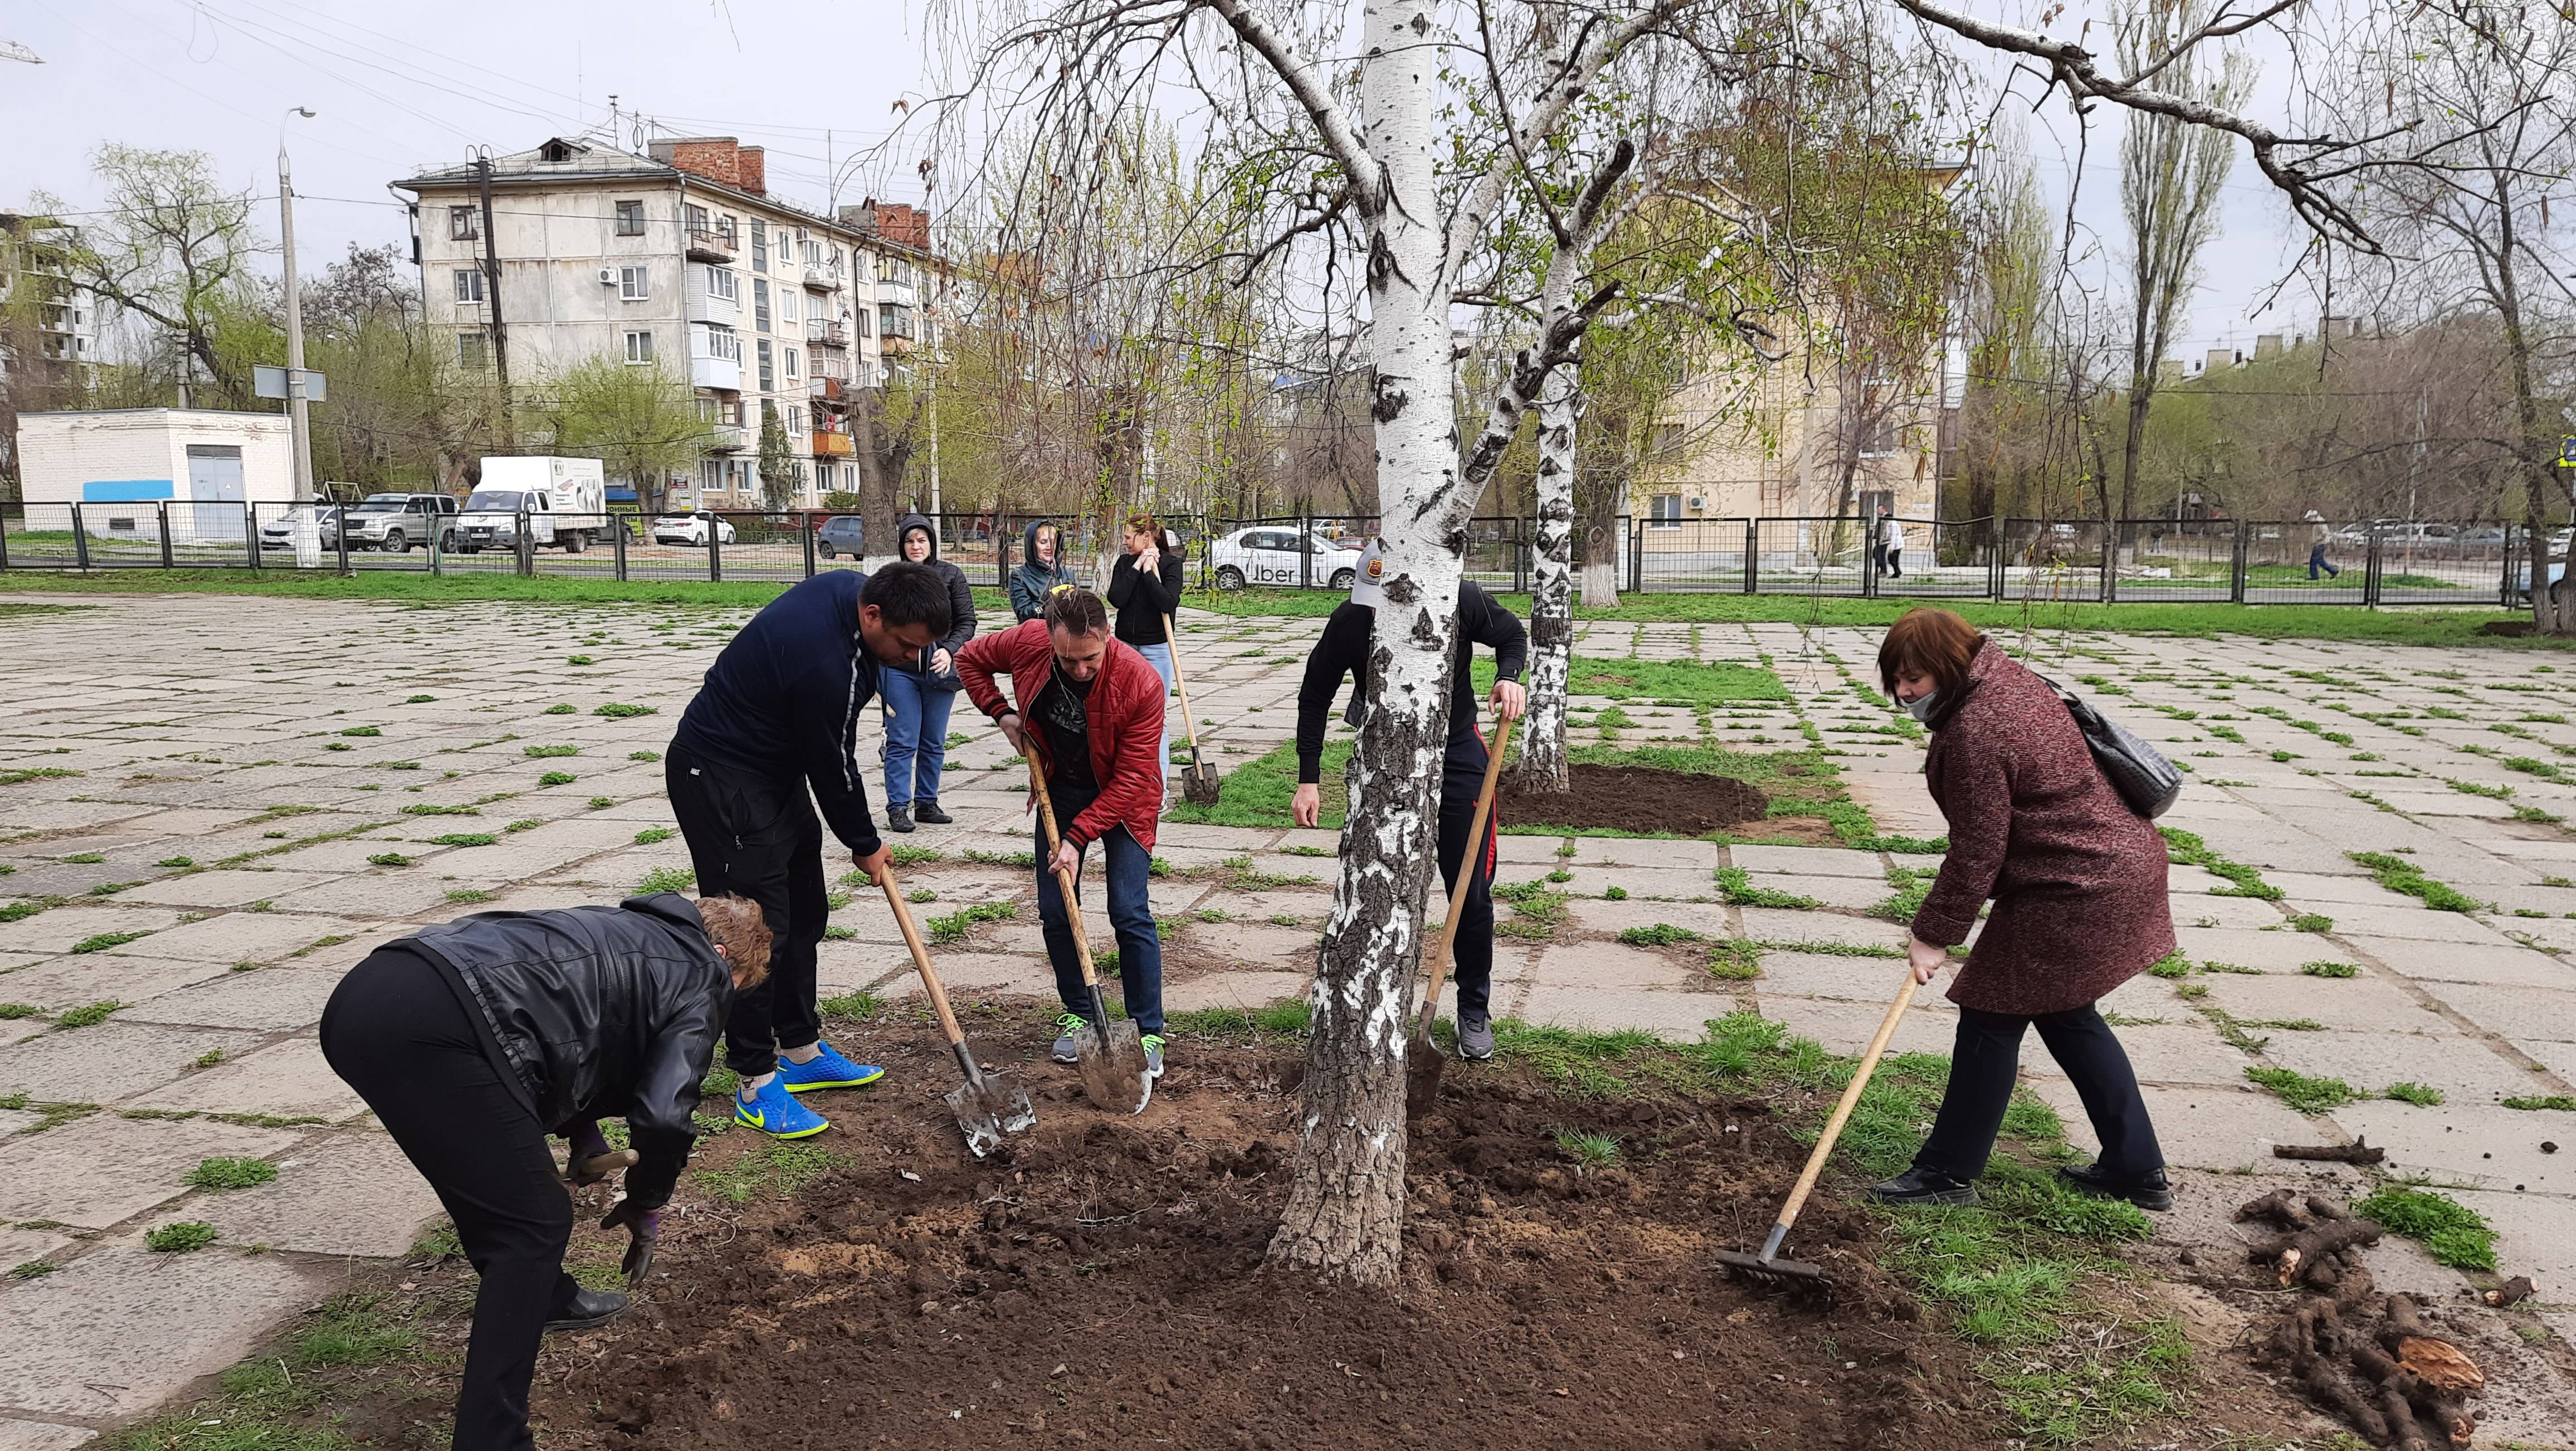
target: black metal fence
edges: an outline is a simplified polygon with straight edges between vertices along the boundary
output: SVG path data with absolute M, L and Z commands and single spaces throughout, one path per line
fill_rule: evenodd
M 2527 593 L 2529 537 L 2519 526 L 2342 521 L 1896 519 L 1891 540 L 1886 521 L 1823 516 L 1669 520 L 1620 517 L 1600 542 L 1630 592 L 2079 601 L 2513 605 Z M 818 512 L 706 511 L 578 516 L 351 515 L 345 528 L 337 505 L 148 502 L 0 504 L 0 570 L 210 569 L 372 571 L 700 581 L 788 581 L 889 556 L 892 541 L 853 541 L 846 517 Z M 1188 515 L 1161 519 L 1184 543 L 1192 582 L 1201 587 L 1347 590 L 1377 520 L 1368 516 L 1228 518 Z M 947 513 L 936 517 L 941 553 L 978 583 L 1002 586 L 1021 559 L 1030 523 L 1058 525 L 1060 559 L 1079 580 L 1101 587 L 1123 539 L 1103 522 L 1021 514 Z M 1470 522 L 1466 572 L 1489 588 L 1518 592 L 1531 585 L 1536 528 L 1529 518 L 1490 515 Z

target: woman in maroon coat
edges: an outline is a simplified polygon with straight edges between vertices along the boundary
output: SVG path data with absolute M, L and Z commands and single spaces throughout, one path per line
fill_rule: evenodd
M 2073 718 L 2051 687 L 1951 611 L 1917 608 L 1900 617 L 1883 642 L 1878 662 L 1888 692 L 1933 731 L 1925 769 L 1928 789 L 1949 823 L 1950 846 L 1936 881 L 1914 920 L 1909 953 L 1918 982 L 1928 983 L 1975 926 L 1982 904 L 1994 902 L 1984 930 L 1948 994 L 1961 1013 L 1948 1088 L 1931 1134 L 1906 1173 L 1872 1189 L 1881 1200 L 1910 1204 L 1971 1205 L 2016 1081 L 2022 1033 L 2031 1025 L 2073 1083 L 2103 1147 L 2097 1164 L 2058 1171 L 2071 1188 L 2157 1210 L 2172 1206 L 2163 1159 L 2130 1062 L 2094 1004 L 2176 947 L 2167 894 L 2167 850 L 2155 829 L 2128 808 L 2097 767 Z

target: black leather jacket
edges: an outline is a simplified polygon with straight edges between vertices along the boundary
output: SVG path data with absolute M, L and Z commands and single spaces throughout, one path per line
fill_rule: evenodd
M 730 970 L 715 953 L 695 905 L 675 893 L 630 897 L 618 906 L 475 914 L 423 930 L 405 943 L 449 968 L 468 991 L 540 1122 L 552 1130 L 587 1118 L 624 1117 L 641 1161 L 626 1175 L 625 1192 L 649 1209 L 665 1204 L 695 1140 L 692 1119 L 733 994 Z

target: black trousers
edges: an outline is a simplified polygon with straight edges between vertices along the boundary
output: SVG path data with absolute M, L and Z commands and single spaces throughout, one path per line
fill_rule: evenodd
M 822 828 L 802 779 L 784 782 L 730 773 L 703 762 L 675 743 L 665 755 L 667 793 L 692 857 L 700 895 L 737 895 L 758 904 L 774 937 L 769 976 L 758 988 L 736 993 L 726 1029 L 726 1063 L 745 1078 L 772 1072 L 780 1050 L 804 1047 L 820 1040 L 816 953 L 829 919 L 828 889 L 822 859 Z
M 1493 913 L 1491 886 L 1496 823 L 1489 817 L 1483 841 L 1475 844 L 1473 878 L 1464 903 L 1453 953 L 1452 971 L 1460 1013 L 1485 1013 L 1489 1009 L 1493 955 Z M 1469 835 L 1488 754 L 1480 742 L 1468 761 L 1464 749 L 1452 747 L 1445 766 L 1439 813 L 1438 849 L 1445 893 L 1426 912 L 1425 931 L 1436 932 L 1446 916 L 1448 892 L 1455 890 L 1459 872 L 1469 856 Z
M 2078 1009 L 2030 1017 L 1962 1009 L 1948 1085 L 1932 1131 L 1915 1158 L 1915 1165 L 1963 1181 L 1976 1179 L 1987 1164 L 2017 1079 L 2019 1048 L 2026 1027 L 2035 1026 L 2050 1053 L 2073 1083 L 2101 1146 L 2099 1168 L 2115 1178 L 2133 1178 L 2163 1167 L 2165 1163 L 2132 1067 L 2117 1038 L 2092 1004 Z
M 380 948 L 339 983 L 320 1023 L 320 1045 L 331 1067 L 358 1092 L 439 1197 L 480 1280 L 455 1420 L 454 1451 L 526 1451 L 534 1445 L 527 1424 L 529 1389 L 544 1324 L 570 1303 L 579 1286 L 561 1267 L 573 1213 L 540 1122 L 487 1055 L 467 1010 L 433 964 L 407 950 Z

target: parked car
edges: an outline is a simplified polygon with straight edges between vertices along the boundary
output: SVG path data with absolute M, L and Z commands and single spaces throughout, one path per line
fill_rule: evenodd
M 2506 542 L 2507 532 L 2503 526 L 2482 526 L 2462 530 L 2449 541 L 2460 546 L 2487 548 L 2499 548 Z
M 480 460 L 481 482 L 468 499 L 459 527 L 467 553 L 487 547 L 515 548 L 521 520 L 525 521 L 532 547 L 555 546 L 567 553 L 579 553 L 609 528 L 601 462 L 595 459 L 545 456 L 486 456 Z
M 655 544 L 707 547 L 711 533 L 718 544 L 733 544 L 736 539 L 736 531 L 733 525 L 710 512 L 701 510 L 690 513 L 657 517 L 652 524 L 652 539 Z
M 300 520 L 309 516 L 313 521 L 319 541 L 324 548 L 336 548 L 335 542 L 341 508 L 335 505 L 305 505 L 278 515 L 263 517 L 260 527 L 260 541 L 262 549 L 290 549 L 294 547 L 294 532 Z
M 1236 590 L 1252 585 L 1297 587 L 1304 584 L 1347 591 L 1356 577 L 1361 555 L 1358 548 L 1331 540 L 1318 533 L 1301 536 L 1295 528 L 1255 527 L 1236 531 L 1215 540 L 1209 555 L 1219 589 Z
M 435 538 L 440 548 L 451 550 L 458 544 L 455 523 L 459 506 L 454 498 L 441 494 L 373 493 L 347 511 L 338 526 L 346 532 L 348 548 L 401 553 Z
M 834 516 L 823 521 L 816 530 L 815 546 L 818 556 L 824 559 L 834 559 L 845 553 L 854 558 L 864 557 L 864 521 L 856 516 Z

